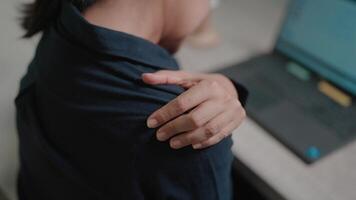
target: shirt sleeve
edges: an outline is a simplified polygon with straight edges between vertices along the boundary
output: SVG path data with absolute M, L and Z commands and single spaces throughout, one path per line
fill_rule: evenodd
M 237 81 L 230 77 L 228 77 L 232 82 L 234 85 L 237 91 L 239 100 L 241 103 L 244 108 L 246 105 L 249 93 L 249 92 L 246 87 Z
M 39 164 L 33 161 L 29 162 L 31 169 L 37 172 L 31 176 L 41 180 L 37 185 L 42 188 L 56 199 L 74 200 L 79 199 L 108 199 L 107 195 L 113 199 L 133 199 L 138 200 L 149 199 L 162 200 L 173 199 L 196 200 L 219 200 L 232 199 L 232 189 L 231 168 L 234 156 L 231 151 L 233 142 L 230 135 L 217 144 L 204 149 L 196 150 L 190 146 L 177 150 L 170 147 L 168 141 L 162 143 L 156 139 L 157 128 L 153 129 L 146 126 L 146 121 L 149 115 L 172 100 L 186 90 L 176 85 L 148 85 L 143 83 L 137 70 L 141 69 L 150 72 L 148 67 L 137 66 L 133 67 L 124 62 L 119 62 L 117 66 L 104 66 L 88 63 L 85 67 L 49 68 L 40 72 L 47 75 L 40 77 L 33 92 L 35 96 L 39 119 L 42 130 L 37 132 L 48 146 L 52 147 L 54 153 L 44 158 L 41 163 L 49 163 L 48 165 L 36 168 Z M 79 192 L 79 186 L 71 183 L 73 176 L 84 188 L 85 192 Z M 78 193 L 78 198 L 72 197 L 72 191 Z M 20 134 L 33 137 L 34 133 L 26 133 Z M 54 167 L 54 172 L 42 173 L 42 171 L 50 171 Z M 69 192 L 62 192 L 64 187 Z M 58 180 L 62 181 L 46 181 L 49 180 Z M 22 130 L 30 130 L 29 127 Z M 54 164 L 46 160 L 55 162 Z

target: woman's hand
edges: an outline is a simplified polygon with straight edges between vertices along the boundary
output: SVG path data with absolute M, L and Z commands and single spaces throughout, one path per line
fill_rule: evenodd
M 238 95 L 232 82 L 226 77 L 220 74 L 199 74 L 179 71 L 162 70 L 154 73 L 144 73 L 142 76 L 143 81 L 148 84 L 175 84 L 183 87 L 187 90 L 176 98 L 150 115 L 147 121 L 148 128 L 155 128 L 161 126 L 158 130 L 156 134 L 158 140 L 163 141 L 170 139 L 170 146 L 175 149 L 178 149 L 192 144 L 194 149 L 204 148 L 215 144 L 231 134 L 233 130 L 237 128 L 242 122 L 246 115 L 245 111 L 238 99 Z

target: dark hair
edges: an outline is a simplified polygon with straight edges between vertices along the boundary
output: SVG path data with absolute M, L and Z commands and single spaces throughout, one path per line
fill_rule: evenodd
M 21 26 L 25 31 L 24 38 L 29 38 L 44 30 L 50 26 L 53 21 L 55 21 L 59 14 L 61 5 L 61 1 L 69 1 L 73 3 L 77 8 L 81 10 L 93 2 L 95 0 L 35 0 L 34 2 L 23 5 L 22 9 Z

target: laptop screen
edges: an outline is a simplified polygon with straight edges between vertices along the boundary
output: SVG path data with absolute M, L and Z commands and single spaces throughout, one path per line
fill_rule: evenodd
M 286 19 L 283 26 L 276 46 L 277 50 L 283 53 L 304 65 L 321 76 L 356 96 L 356 0 L 292 0 L 289 7 Z

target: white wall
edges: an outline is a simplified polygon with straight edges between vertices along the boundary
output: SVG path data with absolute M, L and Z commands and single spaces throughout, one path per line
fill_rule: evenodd
M 29 61 L 33 53 L 33 49 L 35 41 L 30 41 L 20 40 L 21 30 L 17 24 L 18 20 L 18 12 L 20 3 L 25 1 L 13 0 L 1 0 L 0 3 L 0 186 L 12 200 L 14 199 L 15 181 L 15 176 L 18 164 L 17 147 L 17 139 L 15 125 L 14 105 L 13 100 L 17 92 L 18 84 L 19 79 L 24 72 Z

